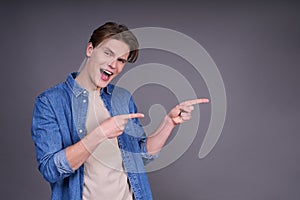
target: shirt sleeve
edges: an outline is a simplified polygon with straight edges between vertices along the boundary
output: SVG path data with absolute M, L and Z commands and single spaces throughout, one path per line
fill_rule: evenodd
M 142 133 L 138 138 L 137 137 L 139 145 L 142 158 L 145 165 L 157 158 L 158 158 L 159 154 L 158 152 L 156 155 L 152 155 L 148 153 L 147 146 L 146 147 L 147 139 L 147 138 L 141 124 L 140 123 L 138 119 L 139 118 L 132 118 L 134 124 L 135 123 L 137 128 L 138 126 L 141 131 L 138 131 Z M 132 97 L 131 96 L 130 103 L 130 112 L 135 113 L 137 113 L 137 108 L 134 102 Z
M 36 149 L 36 155 L 39 167 L 39 170 L 45 179 L 50 182 L 53 183 L 63 179 L 69 176 L 74 172 L 70 166 L 67 160 L 65 150 L 62 145 L 62 138 L 58 123 L 53 110 L 49 101 L 47 97 L 43 96 L 39 96 L 36 100 L 33 113 L 32 126 L 31 130 L 32 136 Z

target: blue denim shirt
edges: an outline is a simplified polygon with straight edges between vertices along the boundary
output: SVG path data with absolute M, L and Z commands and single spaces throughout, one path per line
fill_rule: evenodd
M 39 165 L 39 169 L 44 178 L 50 183 L 52 191 L 51 200 L 81 200 L 82 196 L 84 181 L 84 164 L 78 169 L 74 171 L 70 166 L 66 158 L 65 149 L 81 140 L 86 134 L 86 127 L 85 127 L 88 105 L 88 91 L 80 87 L 75 80 L 78 73 L 71 73 L 68 77 L 66 81 L 51 88 L 39 95 L 36 99 L 33 115 L 32 126 L 32 137 L 35 144 L 37 160 Z M 130 119 L 127 124 L 123 133 L 118 138 L 119 146 L 121 151 L 124 167 L 128 177 L 129 182 L 136 200 L 151 200 L 152 196 L 144 165 L 155 158 L 147 153 L 146 144 L 146 138 L 142 127 L 137 119 Z M 100 95 L 106 107 L 112 116 L 121 114 L 136 113 L 137 109 L 130 93 L 122 88 L 109 84 L 107 87 L 100 90 Z

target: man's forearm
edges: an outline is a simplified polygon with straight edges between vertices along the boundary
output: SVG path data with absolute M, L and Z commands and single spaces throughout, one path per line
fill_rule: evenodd
M 176 125 L 175 125 L 170 117 L 166 116 L 163 120 L 158 129 L 148 137 L 146 146 L 147 146 L 148 153 L 151 155 L 154 155 L 158 153 L 162 148 L 164 146 L 172 131 Z

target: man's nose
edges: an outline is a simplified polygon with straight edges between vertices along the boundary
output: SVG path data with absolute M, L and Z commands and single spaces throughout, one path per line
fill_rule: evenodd
M 115 69 L 117 66 L 117 61 L 116 60 L 112 60 L 109 65 L 112 69 Z

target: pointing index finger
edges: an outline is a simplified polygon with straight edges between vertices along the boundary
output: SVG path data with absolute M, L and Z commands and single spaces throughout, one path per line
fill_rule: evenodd
M 144 114 L 140 113 L 131 113 L 133 114 L 128 114 L 124 116 L 129 119 L 136 118 L 143 118 L 144 116 Z
M 202 103 L 208 103 L 209 101 L 209 99 L 205 98 L 200 98 L 202 99 L 197 99 L 186 101 L 180 104 L 182 105 L 189 106 Z

